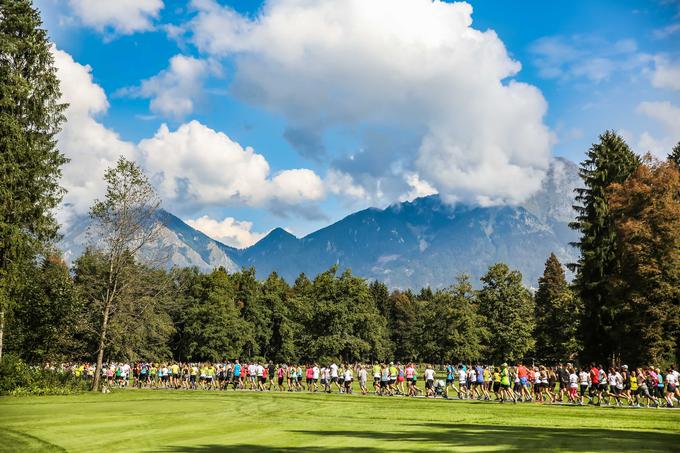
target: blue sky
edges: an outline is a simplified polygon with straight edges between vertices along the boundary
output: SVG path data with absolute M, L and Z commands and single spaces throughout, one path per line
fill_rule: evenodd
M 100 174 L 121 153 L 140 162 L 152 177 L 168 209 L 208 234 L 236 246 L 246 246 L 279 225 L 301 236 L 366 206 L 380 206 L 438 191 L 447 201 L 486 204 L 518 203 L 535 190 L 552 154 L 578 161 L 605 128 L 619 131 L 636 151 L 664 156 L 680 136 L 680 2 L 674 1 L 469 1 L 472 7 L 420 0 L 327 0 L 217 1 L 134 0 L 38 0 L 45 24 L 56 47 L 56 58 L 65 98 L 72 106 L 60 145 L 72 160 L 63 177 L 69 192 L 63 217 L 81 213 L 101 191 Z

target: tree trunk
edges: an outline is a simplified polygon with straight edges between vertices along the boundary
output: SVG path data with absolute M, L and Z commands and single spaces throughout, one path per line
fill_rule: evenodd
M 4 333 L 5 319 L 5 312 L 3 307 L 1 310 L 0 308 L 0 361 L 2 360 L 3 348 Z
M 103 364 L 103 358 L 105 346 L 106 336 L 108 326 L 108 322 L 110 307 L 110 303 L 108 300 L 104 308 L 103 319 L 100 334 L 96 368 L 93 382 L 92 391 L 98 391 L 101 377 L 101 373 Z

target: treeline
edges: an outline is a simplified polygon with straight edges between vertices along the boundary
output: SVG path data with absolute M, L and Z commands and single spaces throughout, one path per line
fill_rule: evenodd
M 475 291 L 468 276 L 460 276 L 451 287 L 439 290 L 391 291 L 381 282 L 367 280 L 333 267 L 311 279 L 302 273 L 291 286 L 274 272 L 265 281 L 258 281 L 252 268 L 229 274 L 222 267 L 206 274 L 193 269 L 163 270 L 135 263 L 134 285 L 129 285 L 109 318 L 104 360 L 177 360 L 268 359 L 287 362 L 381 360 L 393 359 L 444 363 L 450 360 L 513 360 L 538 352 L 534 338 L 541 328 L 548 333 L 554 326 L 537 324 L 538 320 L 549 323 L 552 319 L 536 316 L 534 296 L 522 284 L 522 275 L 503 264 L 493 265 L 482 279 L 483 287 Z M 97 294 L 105 290 L 107 259 L 98 251 L 90 248 L 75 262 L 71 270 L 57 256 L 51 256 L 30 269 L 29 281 L 9 324 L 7 348 L 29 362 L 93 360 L 97 352 L 102 319 L 102 308 Z M 562 339 L 552 334 L 546 337 L 549 354 L 570 355 L 576 351 L 575 328 L 563 331 L 572 337 Z M 553 255 L 548 263 L 557 263 L 550 291 L 568 291 L 562 268 Z M 577 311 L 572 311 L 567 322 L 577 322 Z

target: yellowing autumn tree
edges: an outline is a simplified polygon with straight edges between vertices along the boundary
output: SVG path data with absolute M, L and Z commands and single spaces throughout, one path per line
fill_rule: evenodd
M 647 155 L 643 162 L 624 183 L 610 185 L 608 199 L 617 235 L 620 269 L 611 281 L 620 309 L 617 325 L 621 358 L 629 362 L 662 364 L 676 361 L 680 356 L 679 340 L 680 336 L 680 169 L 671 161 L 660 162 Z

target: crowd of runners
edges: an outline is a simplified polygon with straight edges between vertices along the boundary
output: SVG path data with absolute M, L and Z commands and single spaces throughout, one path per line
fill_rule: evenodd
M 413 363 L 331 364 L 327 366 L 314 363 L 304 365 L 276 364 L 272 362 L 254 362 L 241 364 L 236 360 L 219 363 L 109 363 L 102 368 L 102 378 L 106 386 L 171 389 L 333 392 L 348 394 L 356 392 L 365 395 L 371 393 L 382 396 L 416 396 L 468 399 L 503 402 L 535 402 L 547 404 L 561 403 L 647 407 L 675 407 L 680 401 L 679 374 L 674 365 L 664 370 L 650 366 L 629 370 L 628 366 L 606 368 L 600 365 L 577 367 L 569 364 L 553 366 L 527 366 L 520 362 L 515 365 L 486 366 L 479 364 L 450 364 L 436 371 L 432 365 L 426 365 L 419 371 Z M 96 369 L 93 364 L 78 364 L 60 367 L 84 379 L 93 377 Z

